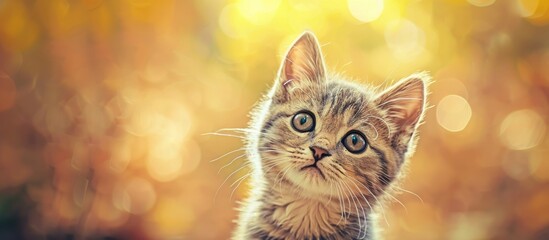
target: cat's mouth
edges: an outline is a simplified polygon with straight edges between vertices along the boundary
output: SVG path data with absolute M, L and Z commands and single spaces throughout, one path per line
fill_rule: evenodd
M 326 179 L 323 172 L 322 171 L 317 165 L 316 162 L 314 163 L 301 168 L 300 170 L 303 171 L 311 171 L 316 172 L 324 179 Z

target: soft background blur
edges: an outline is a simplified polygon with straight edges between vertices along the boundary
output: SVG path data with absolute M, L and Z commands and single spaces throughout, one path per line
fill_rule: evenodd
M 88 0 L 0 0 L 0 239 L 70 238 L 163 239 L 227 239 L 234 226 L 236 201 L 244 197 L 248 187 L 246 183 L 243 151 L 235 151 L 213 163 L 209 161 L 242 146 L 239 138 L 203 135 L 227 127 L 246 127 L 247 114 L 272 83 L 283 53 L 293 39 L 306 29 L 314 31 L 322 43 L 328 66 L 360 82 L 385 85 L 417 70 L 429 70 L 434 78 L 429 99 L 432 106 L 422 127 L 418 151 L 411 161 L 408 175 L 402 186 L 406 190 L 397 196 L 405 207 L 396 202 L 384 204 L 387 222 L 381 217 L 382 234 L 389 239 L 549 239 L 549 143 L 547 127 L 549 118 L 549 0 L 362 0 L 336 1 L 277 0 L 207 1 L 132 0 L 116 1 Z

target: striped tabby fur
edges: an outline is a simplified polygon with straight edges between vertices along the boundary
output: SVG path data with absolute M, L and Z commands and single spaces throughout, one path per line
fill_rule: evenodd
M 375 209 L 397 177 L 406 159 L 412 155 L 417 141 L 416 127 L 422 120 L 425 106 L 427 75 L 423 73 L 414 74 L 398 82 L 380 93 L 373 88 L 346 81 L 342 76 L 327 74 L 321 51 L 315 36 L 311 32 L 306 32 L 294 42 L 283 61 L 275 83 L 272 89 L 252 115 L 251 129 L 247 135 L 248 142 L 247 151 L 253 167 L 250 197 L 243 202 L 237 228 L 233 234 L 234 239 L 376 239 Z M 341 140 L 352 130 L 360 131 L 368 144 L 363 152 L 352 153 Z M 292 123 L 297 113 L 306 110 L 314 116 L 296 120 L 300 124 L 308 124 L 314 120 L 314 129 L 308 132 L 298 132 Z M 315 160 L 314 151 L 323 148 L 327 152 L 320 160 Z M 360 144 L 354 135 L 350 142 Z M 303 168 L 314 163 L 316 167 Z

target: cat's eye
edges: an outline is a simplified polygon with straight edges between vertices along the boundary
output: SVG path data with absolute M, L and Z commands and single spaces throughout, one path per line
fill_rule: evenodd
M 309 132 L 313 130 L 315 126 L 315 120 L 314 116 L 311 112 L 307 111 L 301 111 L 297 113 L 296 113 L 292 119 L 291 123 L 293 128 L 297 131 L 300 132 Z
M 365 151 L 367 146 L 367 142 L 365 137 L 361 132 L 354 130 L 353 130 L 349 132 L 342 138 L 342 143 L 345 147 L 346 149 L 352 153 L 357 154 L 361 153 Z

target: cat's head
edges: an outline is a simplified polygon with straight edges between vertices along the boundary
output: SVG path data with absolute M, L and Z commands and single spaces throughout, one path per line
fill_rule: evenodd
M 425 106 L 427 75 L 422 73 L 413 75 L 401 80 L 386 90 L 378 92 L 369 87 L 345 81 L 341 77 L 327 74 L 319 44 L 312 33 L 306 32 L 293 43 L 282 62 L 277 78 L 263 111 L 257 126 L 258 133 L 255 147 L 261 158 L 259 166 L 269 186 L 275 188 L 277 184 L 308 196 L 337 196 L 347 192 L 361 193 L 367 196 L 380 195 L 383 191 L 397 176 L 404 162 L 413 152 L 417 141 L 416 130 L 423 117 Z

